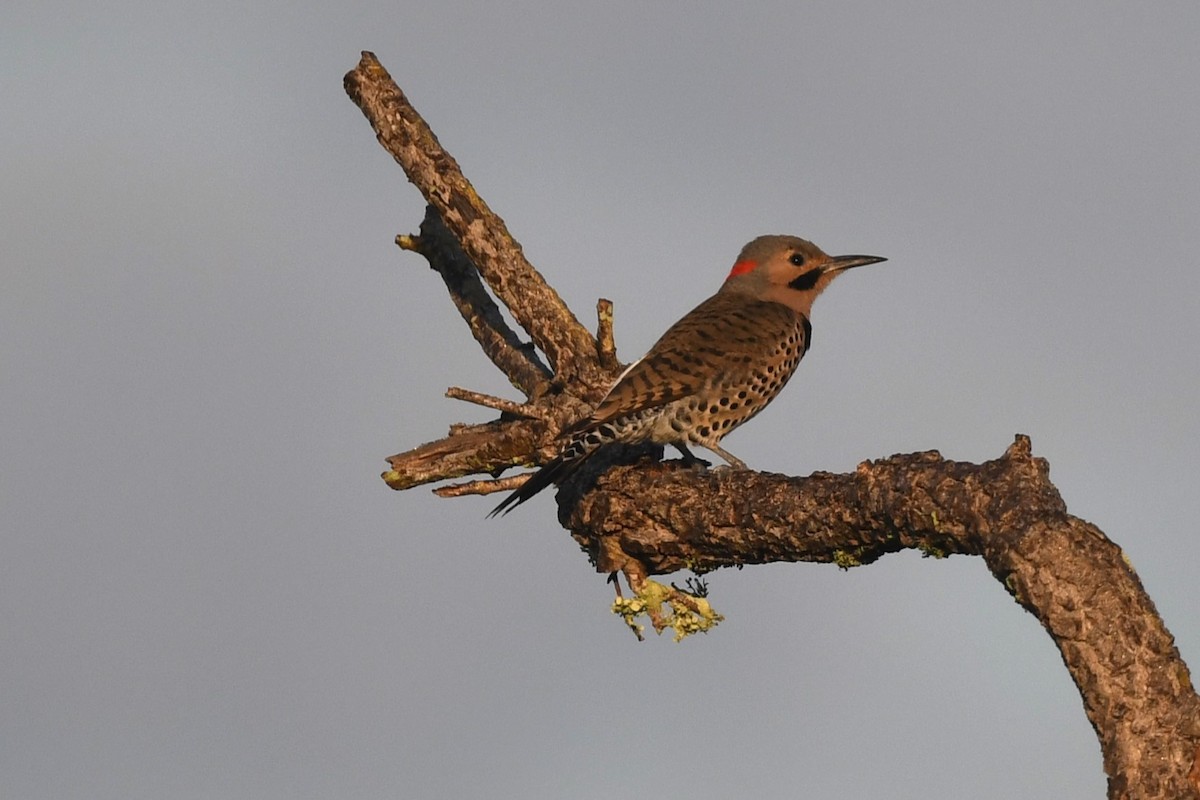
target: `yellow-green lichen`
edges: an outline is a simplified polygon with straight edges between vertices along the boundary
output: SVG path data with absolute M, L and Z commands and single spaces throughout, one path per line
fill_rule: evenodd
M 633 598 L 617 598 L 612 605 L 612 612 L 620 616 L 641 641 L 644 627 L 635 621 L 638 616 L 646 614 L 658 634 L 668 627 L 675 629 L 674 641 L 678 642 L 695 633 L 705 633 L 725 618 L 714 610 L 705 598 L 647 579 Z
M 611 608 L 612 612 L 622 617 L 625 623 L 633 632 L 640 642 L 643 638 L 644 627 L 636 622 L 636 618 L 647 610 L 645 602 L 636 598 L 628 599 L 619 597 L 614 600 Z
M 849 551 L 839 549 L 834 551 L 833 561 L 841 570 L 848 570 L 853 567 L 861 566 L 862 562 L 856 554 Z
M 948 557 L 949 553 L 945 550 L 936 546 L 926 540 L 922 540 L 917 543 L 918 548 L 924 557 L 931 557 L 937 559 L 943 559 Z

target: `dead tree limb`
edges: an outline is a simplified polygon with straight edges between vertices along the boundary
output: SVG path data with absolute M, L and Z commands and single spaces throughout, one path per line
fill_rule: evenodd
M 700 573 L 726 566 L 784 561 L 822 561 L 848 567 L 870 563 L 884 554 L 914 547 L 930 555 L 968 554 L 981 557 L 1002 587 L 1039 620 L 1058 648 L 1101 744 L 1110 798 L 1200 800 L 1200 701 L 1171 636 L 1122 551 L 1094 526 L 1068 514 L 1044 460 L 1032 456 L 1029 439 L 1020 435 L 1001 458 L 980 465 L 947 461 L 934 451 L 863 462 L 854 474 L 795 477 L 734 470 L 709 471 L 646 457 L 647 450 L 616 450 L 592 464 L 559 491 L 560 519 L 602 572 L 623 572 L 634 587 L 649 585 L 651 576 L 688 568 Z M 507 466 L 540 464 L 554 455 L 559 430 L 587 413 L 620 369 L 613 345 L 611 304 L 601 300 L 597 336 L 589 334 L 525 258 L 500 219 L 489 210 L 374 56 L 365 52 L 357 68 L 346 75 L 345 88 L 430 205 L 419 237 L 398 237 L 400 246 L 422 253 L 443 278 L 454 303 L 483 349 L 528 400 L 521 404 L 456 388 L 451 395 L 501 411 L 500 419 L 483 425 L 455 425 L 447 437 L 393 457 L 385 479 L 395 489 L 470 475 L 499 475 Z M 437 489 L 444 496 L 484 493 L 517 485 L 508 479 L 471 481 Z M 505 323 L 483 283 L 507 306 L 533 342 L 525 345 Z M 709 613 L 704 599 L 668 590 L 661 598 L 699 614 Z M 549 368 L 537 357 L 534 346 L 547 356 Z
M 521 249 L 508 232 L 503 220 L 486 205 L 462 174 L 456 161 L 443 149 L 434 134 L 373 54 L 364 53 L 357 68 L 346 75 L 343 83 L 348 94 L 368 118 L 381 144 L 397 161 L 453 235 L 484 279 L 549 359 L 556 375 L 565 380 L 572 379 L 594 362 L 594 340 L 538 272 L 526 260 Z

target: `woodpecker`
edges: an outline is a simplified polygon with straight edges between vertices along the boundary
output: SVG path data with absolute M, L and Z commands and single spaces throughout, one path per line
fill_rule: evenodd
M 814 299 L 840 274 L 850 268 L 886 261 L 883 257 L 859 255 L 829 256 L 811 242 L 794 236 L 760 236 L 744 246 L 720 290 L 670 327 L 648 352 L 620 375 L 592 415 L 564 431 L 560 453 L 495 508 L 488 516 L 506 513 L 551 484 L 565 479 L 599 448 L 609 443 L 674 445 L 688 460 L 697 460 L 687 447 L 696 444 L 719 455 L 733 467 L 746 470 L 746 464 L 719 446 L 723 437 L 767 407 L 788 381 L 811 344 L 810 312 Z

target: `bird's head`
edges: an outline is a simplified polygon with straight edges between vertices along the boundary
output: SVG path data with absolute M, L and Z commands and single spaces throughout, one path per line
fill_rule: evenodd
M 884 257 L 857 255 L 829 256 L 813 243 L 794 236 L 770 235 L 757 237 L 743 248 L 721 290 L 747 295 L 759 300 L 782 303 L 808 317 L 814 300 L 837 275 L 850 268 L 885 261 Z

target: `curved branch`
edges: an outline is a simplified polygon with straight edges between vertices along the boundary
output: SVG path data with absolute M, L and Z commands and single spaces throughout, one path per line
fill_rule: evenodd
M 1087 714 L 1100 740 L 1112 798 L 1200 798 L 1200 703 L 1174 641 L 1121 550 L 1093 525 L 1070 515 L 1049 477 L 1048 463 L 1031 455 L 1029 438 L 1020 435 L 1002 458 L 979 465 L 945 460 L 934 451 L 862 463 L 853 475 L 818 473 L 806 478 L 734 470 L 696 471 L 674 462 L 612 469 L 600 476 L 585 476 L 559 494 L 564 521 L 601 572 L 623 571 L 632 581 L 685 568 L 702 572 L 724 566 L 783 561 L 821 561 L 849 568 L 910 547 L 938 557 L 957 553 L 979 555 L 1008 592 L 1041 622 L 1054 641 L 1083 698 Z
M 725 566 L 782 561 L 826 561 L 848 568 L 909 547 L 938 557 L 958 553 L 980 555 L 1008 592 L 1039 620 L 1055 642 L 1082 695 L 1086 712 L 1100 740 L 1112 798 L 1200 799 L 1200 703 L 1172 638 L 1120 549 L 1091 524 L 1070 515 L 1049 478 L 1046 461 L 1031 456 L 1029 440 L 1021 435 L 1002 458 L 979 465 L 947 461 L 934 451 L 865 462 L 851 475 L 817 474 L 804 478 L 731 470 L 710 471 L 642 458 L 655 448 L 616 448 L 598 453 L 559 493 L 560 519 L 603 572 L 623 571 L 634 588 L 648 585 L 648 576 L 687 568 L 702 572 Z M 365 52 L 359 66 L 346 76 L 345 87 L 375 128 L 377 135 L 432 205 L 420 239 L 404 238 L 401 245 L 423 252 L 445 280 L 457 306 L 488 355 L 531 400 L 522 406 L 459 389 L 454 395 L 502 410 L 501 419 L 485 425 L 455 426 L 447 437 L 393 457 L 384 478 L 395 489 L 473 474 L 497 474 L 509 466 L 542 463 L 555 453 L 558 431 L 586 414 L 618 371 L 611 326 L 611 306 L 600 303 L 598 336 L 594 339 L 526 260 L 500 220 L 485 205 L 373 55 Z M 554 379 L 505 324 L 464 259 L 450 246 L 433 245 L 446 229 L 492 289 L 552 363 Z M 488 492 L 521 479 L 477 481 L 443 488 L 444 495 Z M 705 605 L 695 603 L 708 622 L 720 618 Z

